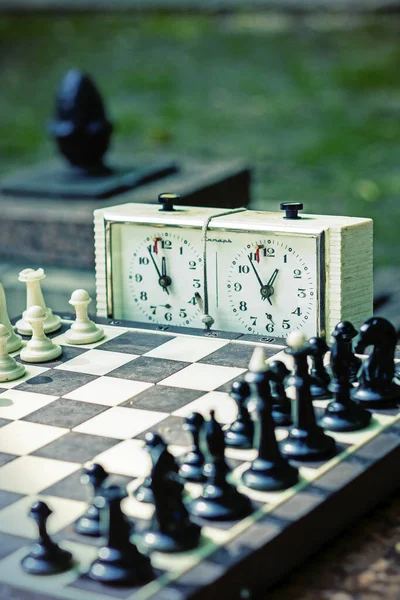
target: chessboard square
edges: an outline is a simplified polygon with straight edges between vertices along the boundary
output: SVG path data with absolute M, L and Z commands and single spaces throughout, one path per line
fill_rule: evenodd
M 23 386 L 27 385 L 27 382 L 33 379 L 50 370 L 49 367 L 41 367 L 25 364 L 24 365 L 26 370 L 24 375 L 20 378 L 13 381 L 6 382 L 2 382 L 2 388 L 10 389 L 18 387 L 18 389 L 24 389 Z M 32 391 L 30 387 L 26 388 L 31 391 Z
M 76 347 L 72 347 L 64 346 L 62 349 L 62 354 L 54 360 L 48 361 L 45 362 L 46 367 L 51 369 L 55 368 L 72 359 L 88 351 L 85 349 Z M 26 366 L 28 363 L 21 361 L 20 357 L 17 357 L 17 362 L 20 362 Z
M 247 369 L 249 362 L 254 351 L 254 346 L 252 345 L 232 342 L 227 345 L 207 356 L 198 362 L 221 366 L 238 367 Z
M 226 340 L 218 340 L 209 338 L 185 337 L 177 337 L 146 353 L 146 356 L 174 360 L 189 362 L 196 362 L 230 343 Z
M 144 448 L 144 441 L 136 439 L 128 439 L 95 456 L 93 462 L 100 464 L 104 467 L 107 472 L 132 477 L 144 477 L 149 474 L 151 467 L 151 462 L 149 454 Z
M 0 560 L 14 552 L 23 546 L 27 544 L 28 540 L 23 537 L 12 535 L 6 533 L 0 532 Z M 3 598 L 1 591 L 0 587 L 0 598 Z
M 109 437 L 121 440 L 131 438 L 150 427 L 167 416 L 165 413 L 140 410 L 121 407 L 113 407 L 74 428 L 74 431 L 96 435 Z
M 10 419 L 8 419 L 0 418 L 0 428 L 5 426 L 6 425 L 10 422 Z
M 14 389 L 10 389 L 0 395 L 0 416 L 12 420 L 20 419 L 33 412 L 49 404 L 58 398 L 55 396 L 31 392 L 21 391 Z
M 18 455 L 22 455 L 27 454 L 50 442 L 51 442 L 65 434 L 68 429 L 23 421 L 13 421 L 0 430 L 0 452 L 5 452 Z
M 205 393 L 199 390 L 179 389 L 175 387 L 153 385 L 136 396 L 125 402 L 122 406 L 155 411 L 171 413 L 175 411 L 196 399 Z
M 0 489 L 25 494 L 36 494 L 78 469 L 80 465 L 70 462 L 64 462 L 33 456 L 21 456 L 0 468 Z
M 5 452 L 0 452 L 0 467 L 15 459 L 19 455 L 14 454 L 4 453 Z
M 71 462 L 70 461 L 82 464 L 92 460 L 95 456 L 118 443 L 115 439 L 104 437 L 91 435 L 70 431 L 60 438 L 38 449 L 33 455 Z
M 108 376 L 113 377 L 138 381 L 142 381 L 156 383 L 169 376 L 181 370 L 187 366 L 188 362 L 177 361 L 140 356 L 140 357 L 108 373 Z
M 152 383 L 140 381 L 134 381 L 120 378 L 116 379 L 111 377 L 103 376 L 87 384 L 64 396 L 64 398 L 72 399 L 97 404 L 108 406 L 116 406 L 134 397 L 150 387 L 154 387 Z
M 209 418 L 210 410 L 215 410 L 215 414 L 216 418 L 219 422 L 224 424 L 233 422 L 237 416 L 237 406 L 233 399 L 226 393 L 222 392 L 213 391 L 203 395 L 199 398 L 174 412 L 173 415 L 185 418 L 195 411 L 201 414 L 206 418 Z
M 22 494 L 18 494 L 14 492 L 4 491 L 6 490 L 0 490 L 0 510 L 7 507 L 12 504 L 13 504 L 25 496 Z
M 186 430 L 184 428 L 185 420 L 181 417 L 169 415 L 164 419 L 136 436 L 134 437 L 137 439 L 145 440 L 146 434 L 150 432 L 159 434 L 169 446 L 173 445 L 177 449 L 180 447 L 187 450 L 189 445 L 191 445 L 192 441 Z
M 49 369 L 46 373 L 36 376 L 18 385 L 16 389 L 26 391 L 46 394 L 50 395 L 61 396 L 71 392 L 81 386 L 95 379 L 95 376 L 89 374 L 83 373 L 68 372 L 56 369 Z
M 78 348 L 85 349 L 91 349 L 95 348 L 124 334 L 127 330 L 123 328 L 117 327 L 113 327 L 101 325 L 101 326 L 104 331 L 105 335 L 102 339 L 97 342 L 90 344 L 80 344 Z M 53 341 L 58 344 L 63 346 L 69 346 L 76 347 L 76 346 L 67 342 L 65 332 L 53 338 Z
M 98 350 L 90 350 L 60 365 L 57 369 L 68 371 L 83 373 L 87 373 L 93 375 L 104 375 L 113 370 L 134 359 L 136 355 L 127 355 L 122 353 L 112 352 L 108 352 L 96 349 Z
M 132 331 L 127 331 L 127 332 L 111 340 L 106 340 L 101 343 L 101 350 L 131 354 L 140 355 L 144 354 L 157 347 L 161 346 L 173 338 L 171 335 L 150 332 Z
M 26 416 L 23 420 L 33 422 L 45 424 L 51 424 L 60 427 L 65 427 L 70 429 L 92 418 L 107 409 L 105 406 L 85 402 L 81 402 L 65 398 L 59 398 L 43 408 Z
M 30 509 L 33 503 L 38 499 L 42 500 L 48 504 L 49 508 L 53 511 L 48 520 L 48 531 L 50 535 L 53 535 L 77 519 L 85 510 L 87 506 L 86 503 L 73 500 L 40 494 L 39 496 L 25 496 L 20 500 L 0 511 L 0 531 L 13 535 L 23 536 L 32 539 L 37 538 L 37 527 L 34 522 L 28 515 Z
M 214 390 L 228 381 L 240 376 L 246 370 L 241 368 L 219 366 L 197 363 L 188 366 L 177 373 L 166 378 L 159 382 L 162 385 L 167 385 L 175 387 L 179 387 L 209 391 Z

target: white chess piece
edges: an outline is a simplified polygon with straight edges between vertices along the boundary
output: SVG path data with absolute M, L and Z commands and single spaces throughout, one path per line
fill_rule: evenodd
M 15 333 L 12 325 L 9 318 L 7 310 L 6 298 L 3 286 L 0 281 L 0 324 L 4 325 L 10 334 L 7 340 L 7 352 L 13 352 L 21 348 L 22 344 L 22 337 Z
M 88 344 L 96 342 L 100 340 L 104 337 L 104 330 L 93 322 L 88 316 L 88 305 L 92 300 L 87 292 L 83 289 L 79 289 L 74 291 L 69 302 L 74 308 L 76 312 L 76 320 L 65 334 L 66 341 L 70 344 Z
M 44 324 L 46 317 L 46 311 L 40 306 L 32 306 L 27 309 L 25 317 L 30 325 L 32 330 L 32 337 L 21 351 L 20 356 L 23 361 L 28 362 L 43 362 L 55 359 L 62 354 L 62 348 L 46 336 L 44 332 Z
M 10 333 L 8 329 L 4 324 L 0 324 L 0 382 L 12 381 L 21 377 L 25 374 L 25 369 L 24 365 L 17 363 L 15 359 L 8 354 L 7 347 L 7 341 L 10 337 Z
M 52 310 L 46 306 L 41 288 L 40 281 L 45 278 L 44 270 L 40 268 L 36 270 L 29 268 L 20 272 L 18 277 L 19 281 L 26 283 L 27 289 L 27 309 L 24 311 L 21 319 L 17 321 L 16 326 L 18 332 L 25 335 L 31 335 L 32 331 L 31 327 L 26 316 L 27 311 L 31 306 L 40 306 L 45 312 L 44 332 L 49 333 L 53 332 L 60 328 L 61 324 L 61 318 L 57 315 L 53 314 Z

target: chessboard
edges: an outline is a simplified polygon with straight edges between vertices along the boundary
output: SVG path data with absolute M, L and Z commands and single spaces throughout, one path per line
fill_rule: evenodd
M 134 600 L 174 600 L 212 598 L 250 599 L 282 579 L 288 572 L 397 487 L 400 455 L 400 415 L 398 409 L 374 410 L 371 423 L 366 429 L 351 433 L 329 433 L 336 439 L 338 454 L 329 460 L 294 464 L 299 467 L 300 479 L 296 485 L 282 492 L 263 492 L 251 490 L 239 484 L 238 489 L 252 500 L 253 512 L 242 520 L 204 523 L 200 545 L 194 550 L 177 554 L 152 553 L 151 559 L 156 575 L 152 581 L 140 587 L 107 586 L 89 579 L 86 574 L 103 540 L 80 535 L 73 530 L 73 524 L 87 509 L 86 487 L 80 483 L 81 467 L 89 461 L 101 464 L 110 475 L 110 482 L 126 487 L 129 495 L 122 503 L 124 513 L 135 522 L 135 531 L 140 531 L 152 516 L 153 506 L 136 500 L 134 492 L 150 471 L 149 455 L 144 449 L 146 432 L 160 432 L 174 456 L 179 457 L 188 450 L 190 440 L 182 425 L 193 410 L 207 418 L 212 408 L 221 424 L 230 424 L 236 417 L 237 406 L 229 394 L 232 382 L 245 375 L 254 347 L 263 346 L 268 361 L 280 359 L 290 366 L 291 357 L 284 352 L 285 346 L 270 339 L 216 332 L 186 331 L 160 326 L 157 330 L 104 319 L 96 319 L 105 329 L 105 337 L 97 343 L 78 346 L 69 345 L 64 338 L 73 318 L 63 314 L 62 328 L 49 336 L 64 348 L 61 357 L 47 363 L 27 364 L 23 378 L 0 384 L 0 597 L 4 599 L 45 600 L 60 598 L 71 600 L 112 600 L 119 598 Z M 46 502 L 53 512 L 48 523 L 51 536 L 74 556 L 74 568 L 58 575 L 38 576 L 25 573 L 20 563 L 37 537 L 37 529 L 28 515 L 31 505 L 38 498 Z M 254 457 L 254 451 L 229 448 L 226 452 L 233 482 L 239 482 L 240 475 Z M 188 494 L 195 496 L 201 494 L 201 485 L 192 483 L 186 485 Z M 277 439 L 282 440 L 287 434 L 287 428 L 277 427 Z M 322 411 L 328 400 L 316 400 L 315 407 Z M 12 355 L 19 360 L 18 351 Z

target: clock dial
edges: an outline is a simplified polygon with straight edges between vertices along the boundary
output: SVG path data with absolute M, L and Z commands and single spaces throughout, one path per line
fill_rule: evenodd
M 143 237 L 142 241 L 133 249 L 128 269 L 128 288 L 131 296 L 130 302 L 133 307 L 135 319 L 152 323 L 185 326 L 191 325 L 200 326 L 200 309 L 196 301 L 195 292 L 202 294 L 202 257 L 185 236 L 177 233 L 154 230 Z

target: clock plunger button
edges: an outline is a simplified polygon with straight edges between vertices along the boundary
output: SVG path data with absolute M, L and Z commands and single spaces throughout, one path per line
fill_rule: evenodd
M 163 205 L 162 206 L 159 210 L 168 212 L 170 211 L 174 211 L 174 200 L 175 202 L 180 199 L 180 195 L 179 194 L 171 193 L 163 193 L 158 195 L 158 202 Z
M 302 218 L 298 214 L 299 211 L 303 209 L 303 203 L 291 202 L 280 203 L 280 209 L 285 211 L 285 215 L 283 218 L 292 220 Z

